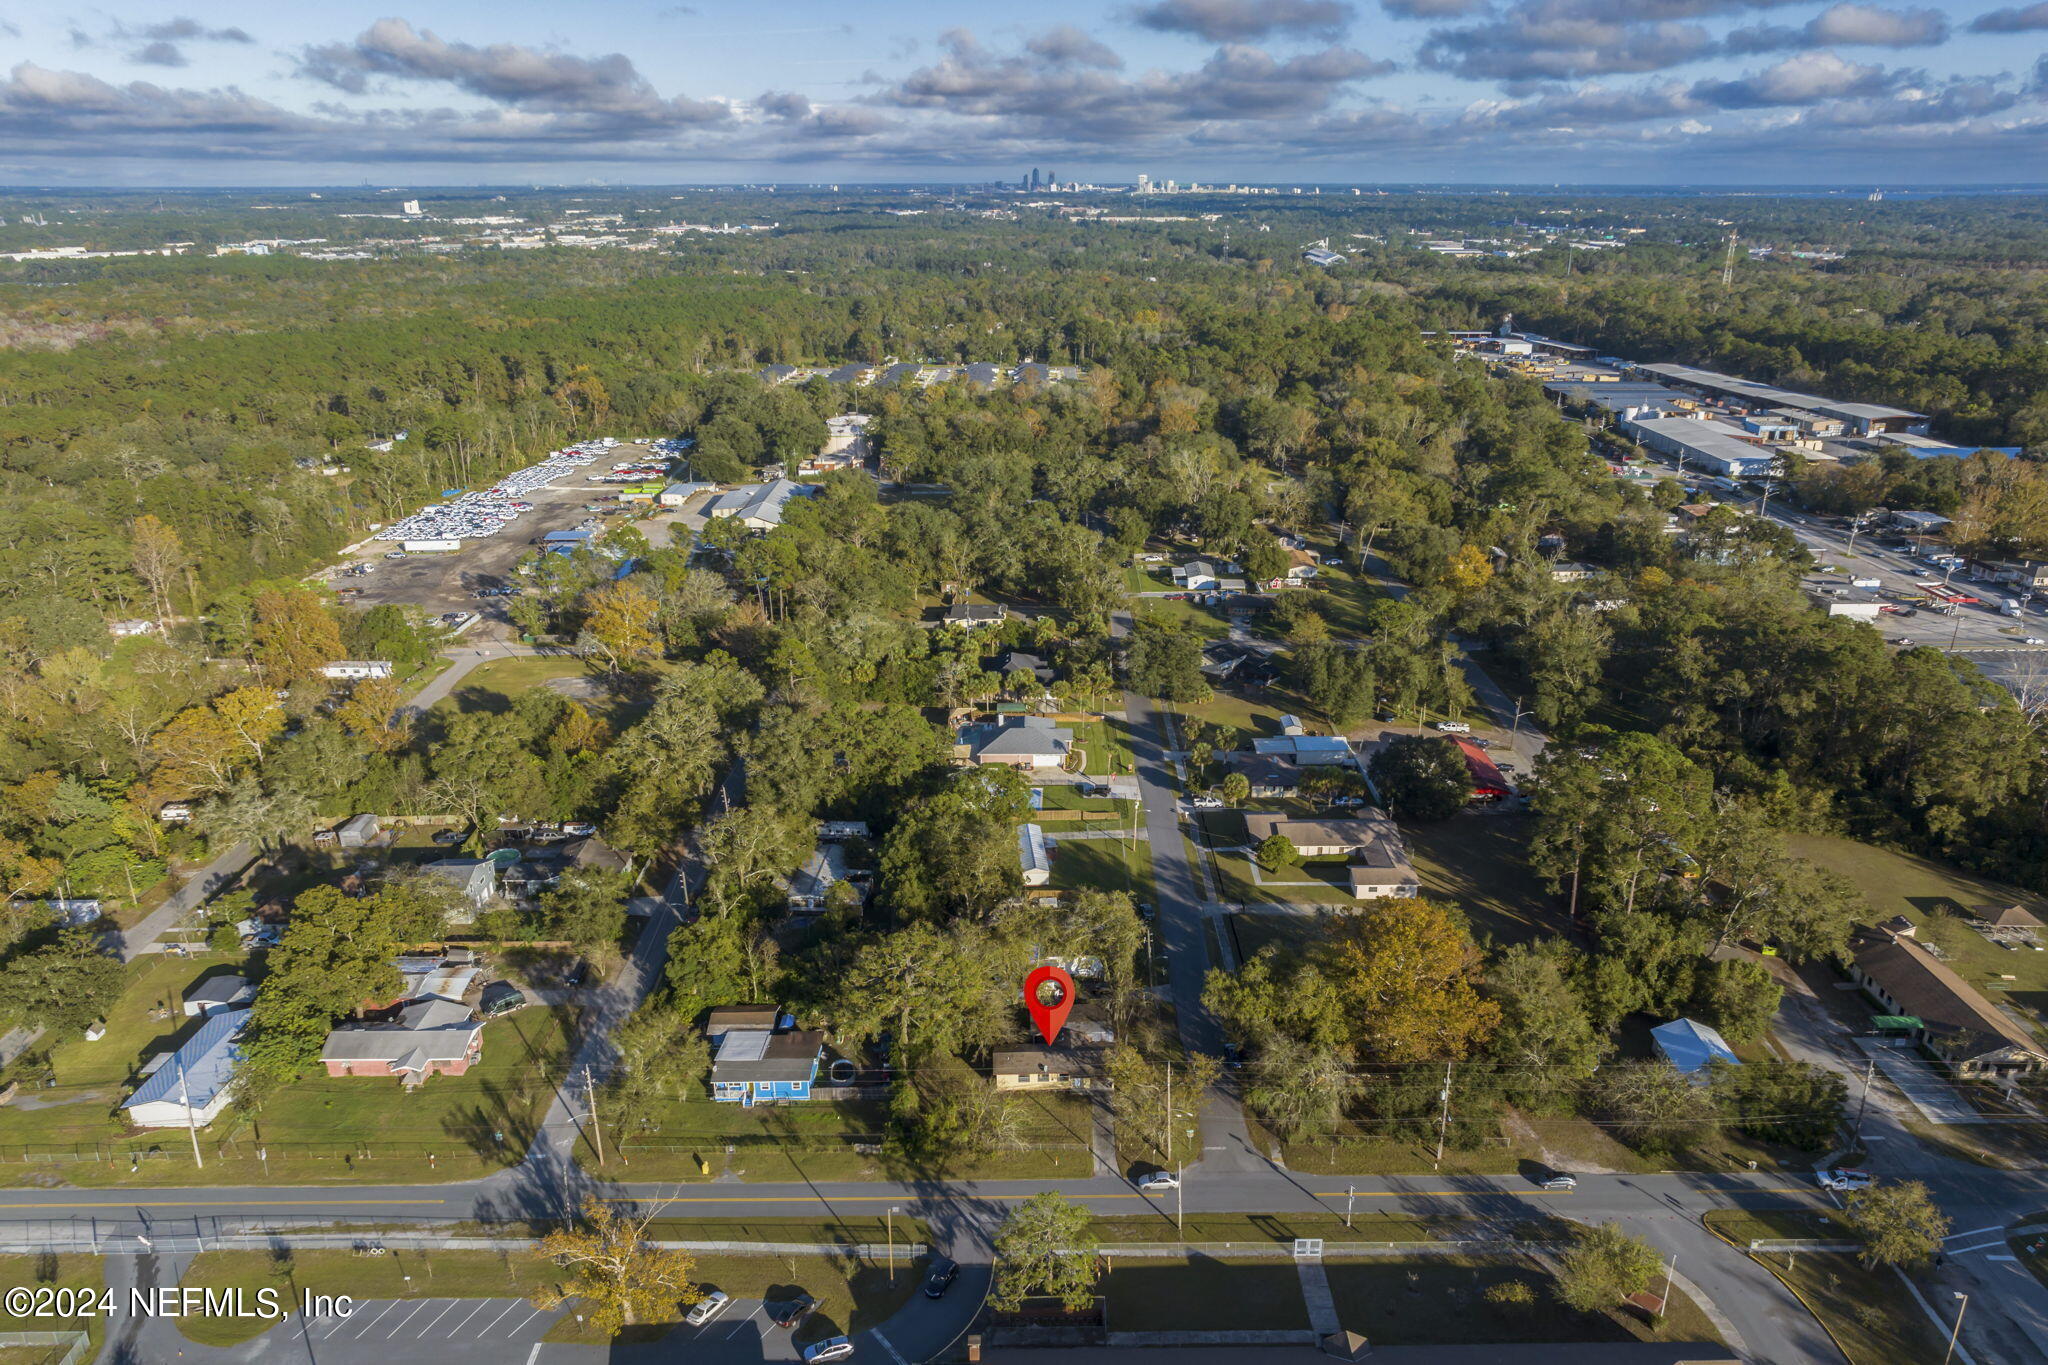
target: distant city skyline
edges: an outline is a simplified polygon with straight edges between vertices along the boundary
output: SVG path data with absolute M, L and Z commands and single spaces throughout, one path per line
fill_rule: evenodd
M 1149 0 L 1107 6 L 1046 0 L 1022 24 L 1003 11 L 960 28 L 899 0 L 849 8 L 792 0 L 771 11 L 736 4 L 548 6 L 431 2 L 398 16 L 344 2 L 308 9 L 225 0 L 167 17 L 160 8 L 0 14 L 0 182 L 19 185 L 456 185 L 603 180 L 640 184 L 828 181 L 1022 184 L 1033 171 L 1084 182 L 1405 183 L 1672 185 L 1958 185 L 2048 179 L 2048 3 L 1902 5 L 1713 0 Z

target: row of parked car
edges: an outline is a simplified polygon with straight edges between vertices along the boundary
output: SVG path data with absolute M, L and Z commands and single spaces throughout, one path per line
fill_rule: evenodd
M 817 1301 L 806 1294 L 794 1300 L 767 1303 L 762 1306 L 770 1321 L 778 1328 L 794 1330 L 816 1309 Z M 855 1349 L 849 1336 L 836 1335 L 802 1348 L 800 1359 L 808 1365 L 822 1365 L 851 1358 Z M 958 1276 L 959 1264 L 943 1256 L 933 1256 L 928 1266 L 922 1292 L 928 1299 L 942 1298 Z M 713 1290 L 689 1309 L 684 1318 L 688 1326 L 701 1327 L 719 1316 L 732 1305 L 732 1297 L 723 1291 Z

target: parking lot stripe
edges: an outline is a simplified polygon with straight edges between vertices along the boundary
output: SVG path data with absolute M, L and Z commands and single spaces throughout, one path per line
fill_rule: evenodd
M 755 1317 L 761 1310 L 758 1305 L 757 1308 L 735 1325 L 732 1331 L 728 1333 L 726 1339 L 729 1340 L 738 1335 L 740 1331 L 752 1323 Z
M 465 1325 L 486 1307 L 488 1306 L 489 1300 L 482 1300 L 461 1320 L 451 1327 L 450 1337 L 455 1336 L 461 1329 Z
M 375 1317 L 369 1319 L 360 1325 L 360 1330 L 359 1334 L 364 1333 L 379 1320 L 398 1305 L 395 1301 L 386 1304 Z
M 510 1331 L 509 1336 L 515 1336 L 536 1318 L 540 1316 L 545 1310 L 535 1309 L 527 1319 L 523 1320 Z
M 489 1333 L 496 1324 L 520 1304 L 516 1301 L 506 1305 L 491 1321 L 477 1332 L 480 1337 Z
M 879 1330 L 875 1330 L 870 1333 L 874 1339 L 882 1345 L 896 1365 L 908 1365 L 908 1363 Z
M 439 1320 L 453 1310 L 462 1300 L 456 1299 L 451 1299 L 447 1307 L 433 1319 L 423 1326 L 420 1330 L 422 1336 L 432 1329 Z
M 433 1300 L 429 1300 L 418 1303 L 402 1318 L 395 1325 L 387 1339 L 395 1338 L 398 1332 L 403 1329 L 406 1324 Z

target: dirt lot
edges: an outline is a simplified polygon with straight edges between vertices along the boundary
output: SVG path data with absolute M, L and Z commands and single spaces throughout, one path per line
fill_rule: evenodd
M 372 539 L 325 576 L 331 582 L 360 590 L 353 603 L 364 608 L 386 603 L 413 605 L 436 614 L 479 610 L 485 619 L 479 629 L 490 635 L 509 624 L 501 599 L 478 599 L 475 594 L 482 588 L 517 584 L 514 566 L 547 532 L 577 527 L 595 515 L 582 510 L 587 505 L 612 502 L 616 487 L 585 481 L 608 467 L 600 463 L 577 471 L 554 486 L 530 490 L 524 497 L 535 506 L 499 535 L 466 541 L 453 553 L 414 554 L 395 560 L 383 558 L 396 544 Z M 634 521 L 656 549 L 669 545 L 669 524 L 679 519 L 672 513 L 664 512 Z M 367 577 L 340 577 L 340 571 L 357 562 L 372 566 Z M 609 528 L 627 521 L 626 514 L 595 517 Z

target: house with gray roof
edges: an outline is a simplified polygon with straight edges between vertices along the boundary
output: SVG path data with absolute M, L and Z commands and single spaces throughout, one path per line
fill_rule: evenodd
M 1049 717 L 1013 716 L 998 722 L 977 722 L 961 727 L 955 754 L 976 765 L 1002 765 L 1030 769 L 1059 768 L 1073 750 L 1073 730 L 1055 725 Z

